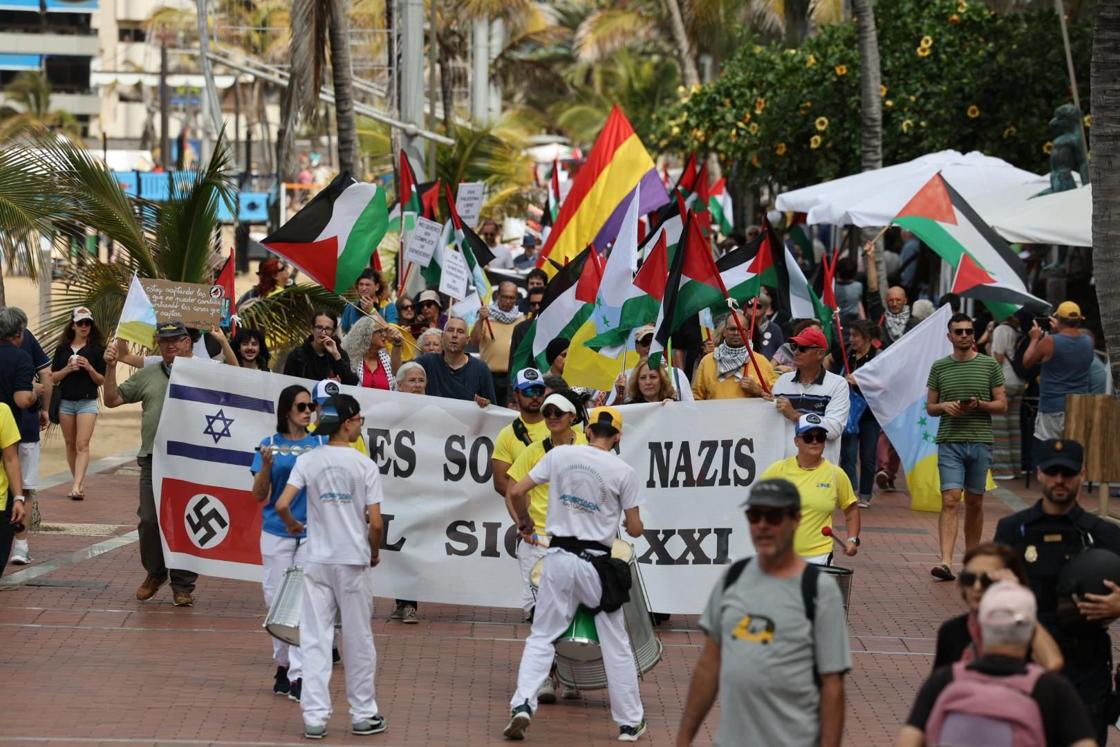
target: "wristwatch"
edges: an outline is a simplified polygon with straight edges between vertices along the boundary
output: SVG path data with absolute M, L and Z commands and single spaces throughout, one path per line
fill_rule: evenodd
M 21 494 L 13 496 L 13 501 L 16 502 L 25 502 L 26 500 L 25 496 Z
M 850 537 L 846 540 L 850 543 L 853 543 L 858 548 L 861 544 L 860 538 L 857 536 L 853 537 Z

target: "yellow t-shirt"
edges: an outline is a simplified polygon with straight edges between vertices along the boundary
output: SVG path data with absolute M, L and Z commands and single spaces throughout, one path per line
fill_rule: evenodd
M 500 430 L 496 438 L 492 459 L 512 465 L 528 446 L 515 435 L 513 428 L 514 423 L 511 423 Z M 536 423 L 524 423 L 527 432 L 532 443 L 543 441 L 550 434 L 544 419 Z
M 741 387 L 741 371 L 722 380 L 718 379 L 718 368 L 713 354 L 707 354 L 701 360 L 692 379 L 693 398 L 700 400 L 746 398 L 751 397 Z M 756 351 L 755 360 L 763 377 L 771 388 L 779 376 L 767 358 Z M 757 376 L 754 370 L 754 365 L 748 367 L 748 377 L 757 381 Z
M 510 480 L 517 482 L 526 476 L 546 454 L 543 441 L 536 441 L 522 451 L 507 473 Z M 534 523 L 535 533 L 545 535 L 545 523 L 548 505 L 548 483 L 543 483 L 533 488 L 529 493 L 529 514 Z M 573 445 L 585 445 L 589 442 L 583 432 L 574 429 Z
M 363 437 L 360 434 L 357 439 L 349 443 L 349 446 L 365 456 L 369 457 L 369 452 Z M 311 423 L 308 427 L 308 434 L 314 434 L 317 423 Z
M 20 442 L 20 434 L 16 422 L 9 406 L 4 403 L 0 403 L 0 450 Z M 0 462 L 0 512 L 7 509 L 9 480 L 2 462 Z
M 801 521 L 794 538 L 794 551 L 802 556 L 817 556 L 832 552 L 833 539 L 820 533 L 824 526 L 832 527 L 832 514 L 837 507 L 843 510 L 856 503 L 857 499 L 847 474 L 837 466 L 825 459 L 815 469 L 804 469 L 798 465 L 796 455 L 774 463 L 763 472 L 759 479 L 784 478 L 797 486 L 801 497 Z

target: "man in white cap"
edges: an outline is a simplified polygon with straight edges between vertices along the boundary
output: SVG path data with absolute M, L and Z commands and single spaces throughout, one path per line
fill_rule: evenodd
M 612 716 L 619 728 L 619 741 L 636 741 L 646 730 L 635 665 L 621 605 L 627 600 L 604 594 L 600 565 L 608 557 L 622 517 L 629 536 L 640 537 L 644 529 L 639 510 L 638 478 L 633 468 L 612 452 L 621 440 L 622 418 L 617 408 L 603 407 L 593 410 L 588 418 L 589 446 L 558 446 L 550 451 L 509 490 L 510 503 L 523 537 L 531 537 L 536 530 L 528 502 L 529 491 L 547 482 L 550 496 L 546 524 L 551 546 L 544 558 L 535 619 L 520 662 L 517 687 L 511 701 L 511 714 L 503 734 L 510 739 L 523 739 L 537 705 L 539 686 L 548 679 L 555 652 L 554 642 L 571 623 L 580 604 L 593 611 L 607 678 Z
M 927 744 L 996 744 L 985 728 L 1002 727 L 1003 734 L 1017 744 L 1027 743 L 1028 736 L 1038 744 L 1089 747 L 1097 744 L 1085 707 L 1070 683 L 1061 674 L 1048 672 L 1033 662 L 1027 663 L 1031 640 L 1036 627 L 1036 601 L 1031 590 L 1009 579 L 994 584 L 983 594 L 978 613 L 981 636 L 981 656 L 970 663 L 961 662 L 936 669 L 921 687 L 897 743 L 901 747 L 922 747 Z M 981 687 L 996 684 L 999 698 L 980 699 Z M 970 703 L 966 698 L 968 691 L 975 693 Z M 972 739 L 959 741 L 965 734 Z
M 547 432 L 543 438 L 532 442 L 524 448 L 507 471 L 506 506 L 512 519 L 517 522 L 521 515 L 515 508 L 508 489 L 525 478 L 542 459 L 558 445 L 587 445 L 586 435 L 573 427 L 582 421 L 582 408 L 577 404 L 578 396 L 570 390 L 553 392 L 544 398 L 540 410 Z M 538 484 L 529 491 L 529 502 L 527 513 L 533 523 L 532 531 L 517 544 L 517 555 L 523 582 L 523 597 L 528 600 L 528 618 L 533 619 L 536 595 L 530 583 L 530 574 L 537 561 L 543 558 L 548 548 L 541 543 L 545 536 L 550 487 L 546 484 Z M 555 703 L 558 682 L 551 676 L 542 683 L 538 699 L 545 703 Z M 563 688 L 561 697 L 572 698 L 577 696 L 576 691 Z

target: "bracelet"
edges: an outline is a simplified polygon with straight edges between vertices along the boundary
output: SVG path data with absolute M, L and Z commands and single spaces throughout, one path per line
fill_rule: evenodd
M 18 502 L 25 502 L 26 500 L 25 496 L 21 494 L 16 494 L 18 495 L 13 496 L 13 501 Z

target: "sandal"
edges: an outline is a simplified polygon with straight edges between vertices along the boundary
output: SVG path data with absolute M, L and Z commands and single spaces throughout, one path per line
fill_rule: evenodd
M 956 578 L 949 566 L 945 564 L 940 564 L 931 569 L 931 575 L 941 581 L 951 581 Z
M 74 501 L 80 501 L 84 500 L 84 492 L 73 491 L 66 496 Z

